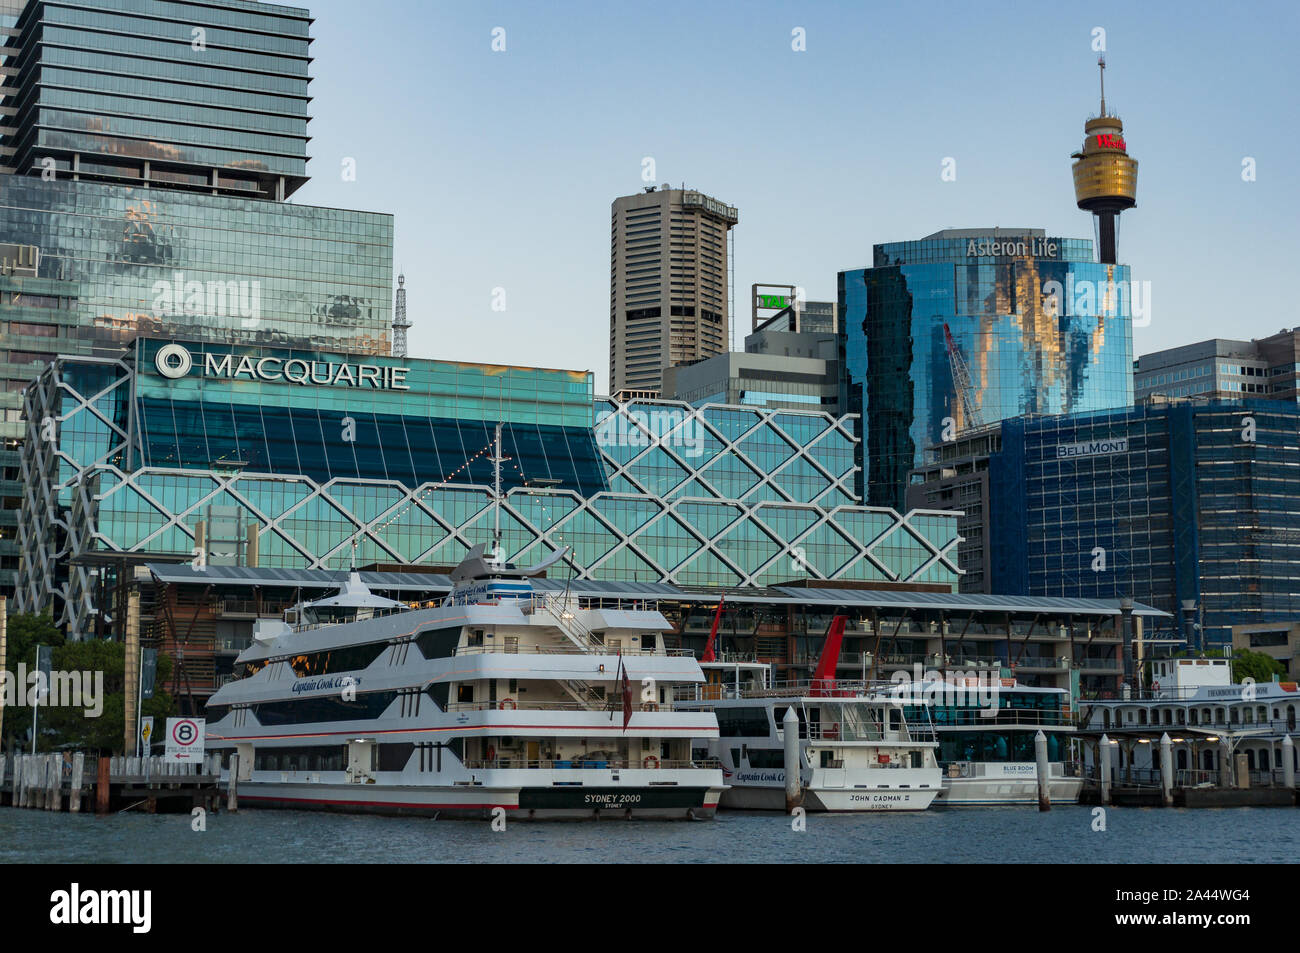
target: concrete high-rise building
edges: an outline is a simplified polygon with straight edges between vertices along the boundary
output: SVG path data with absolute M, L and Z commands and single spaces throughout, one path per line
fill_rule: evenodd
M 1214 339 L 1157 351 L 1139 357 L 1134 364 L 1135 401 L 1152 395 L 1173 397 L 1196 396 L 1231 398 L 1254 396 L 1300 403 L 1300 328 L 1284 329 L 1273 335 L 1249 341 Z
M 815 409 L 839 414 L 838 346 L 834 302 L 795 301 L 761 322 L 756 318 L 754 332 L 745 337 L 743 352 L 730 352 L 697 362 L 666 368 L 663 373 L 662 396 L 699 406 L 710 403 L 763 406 L 769 408 Z
M 738 210 L 697 191 L 665 187 L 615 199 L 611 209 L 610 387 L 614 395 L 629 392 L 660 393 L 663 368 L 710 358 L 729 350 L 730 306 L 729 230 L 738 222 Z
M 20 495 L 21 392 L 59 354 L 119 353 L 127 342 L 142 335 L 388 355 L 392 330 L 392 215 L 284 202 L 307 181 L 311 14 L 302 8 L 242 0 L 0 0 L 0 595 L 10 591 L 17 564 L 16 501 Z

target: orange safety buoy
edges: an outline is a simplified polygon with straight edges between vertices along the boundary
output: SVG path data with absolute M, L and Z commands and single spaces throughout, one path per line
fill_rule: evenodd
M 658 757 L 650 755 L 643 760 L 643 766 L 648 769 L 658 769 L 660 763 Z
M 507 697 L 498 703 L 498 708 L 501 710 L 514 710 L 518 707 L 512 698 Z

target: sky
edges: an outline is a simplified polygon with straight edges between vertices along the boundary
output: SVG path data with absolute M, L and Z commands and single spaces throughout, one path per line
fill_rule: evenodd
M 309 183 L 293 197 L 299 203 L 394 213 L 395 267 L 407 276 L 412 357 L 592 370 L 598 393 L 608 388 L 609 203 L 643 188 L 644 159 L 653 158 L 656 181 L 701 190 L 739 208 L 735 230 L 736 347 L 749 327 L 748 287 L 755 281 L 801 285 L 812 300 L 834 300 L 838 270 L 869 265 L 874 243 L 915 239 L 945 227 L 1034 227 L 1065 237 L 1092 238 L 1091 216 L 1075 208 L 1069 156 L 1082 145 L 1084 120 L 1098 111 L 1097 27 L 1105 31 L 1107 107 L 1123 119 L 1129 154 L 1139 161 L 1137 206 L 1121 216 L 1120 258 L 1150 289 L 1150 325 L 1134 328 L 1134 355 L 1218 336 L 1249 340 L 1300 324 L 1283 292 L 1297 262 L 1300 201 L 1300 57 L 1295 49 L 1300 3 L 1113 3 L 739 3 L 482 3 L 417 0 L 316 0 Z M 955 159 L 955 180 L 940 176 L 947 158 Z

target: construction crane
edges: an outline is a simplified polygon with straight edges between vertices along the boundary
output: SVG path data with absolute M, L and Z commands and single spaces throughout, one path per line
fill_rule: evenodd
M 958 428 L 963 430 L 981 428 L 984 424 L 976 399 L 969 371 L 950 331 L 949 325 L 945 322 L 943 327 L 957 402 L 961 406 L 963 427 Z

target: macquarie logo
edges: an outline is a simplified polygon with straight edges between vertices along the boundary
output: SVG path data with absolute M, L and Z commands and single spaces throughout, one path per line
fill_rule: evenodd
M 76 882 L 68 890 L 58 890 L 51 894 L 50 922 L 56 925 L 130 925 L 134 933 L 143 934 L 151 930 L 151 890 L 82 890 Z
M 381 390 L 409 390 L 411 386 L 405 382 L 410 368 L 265 356 L 259 358 L 207 352 L 200 353 L 201 364 L 197 363 L 194 355 L 181 344 L 169 343 L 159 348 L 155 355 L 154 365 L 160 375 L 173 380 L 184 378 L 197 368 L 202 376 L 211 378 L 242 379 L 270 382 L 287 382 L 299 385 L 322 385 Z

